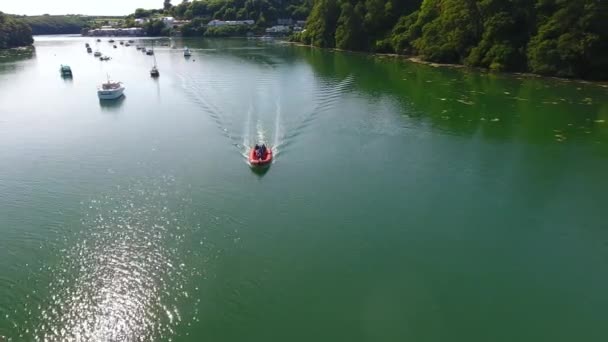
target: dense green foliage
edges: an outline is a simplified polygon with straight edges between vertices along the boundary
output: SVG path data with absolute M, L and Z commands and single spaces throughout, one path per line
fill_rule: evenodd
M 195 0 L 190 2 L 184 1 L 178 5 L 174 6 L 169 9 L 165 8 L 168 13 L 177 18 L 184 19 L 198 18 L 228 20 L 252 20 L 270 23 L 275 21 L 280 18 L 304 19 L 308 16 L 312 4 L 312 0 Z
M 31 28 L 22 20 L 5 14 L 0 11 L 0 49 L 12 48 L 31 45 L 33 43 L 32 32 Z
M 297 20 L 304 20 L 309 15 L 313 0 L 203 0 L 183 1 L 177 5 L 172 5 L 170 0 L 164 0 L 163 4 L 163 8 L 146 10 L 141 8 L 136 9 L 135 13 L 129 16 L 133 18 L 151 18 L 157 15 L 163 15 L 172 16 L 178 19 L 201 19 L 208 21 L 213 19 L 226 20 L 253 20 L 262 25 L 259 26 L 266 26 L 280 18 L 289 18 Z
M 151 37 L 168 35 L 168 30 L 171 30 L 167 28 L 166 28 L 164 23 L 160 20 L 150 20 L 143 25 L 143 27 L 145 31 L 147 36 L 151 36 Z
M 158 14 L 163 14 L 163 10 L 159 9 L 152 9 L 148 10 L 141 8 L 139 8 L 135 10 L 134 14 L 133 14 L 128 17 L 141 18 L 149 18 L 154 16 Z
M 52 34 L 76 34 L 81 33 L 81 30 L 89 24 L 90 19 L 87 17 L 72 15 L 53 16 L 49 15 L 43 15 L 39 16 L 24 16 L 23 20 L 31 26 L 33 34 L 37 35 Z
M 237 25 L 233 26 L 229 26 L 209 27 L 204 31 L 204 36 L 213 37 L 217 37 L 240 36 L 245 36 L 251 29 L 250 27 L 243 25 Z
M 539 0 L 537 5 L 539 22 L 537 31 L 530 41 L 527 52 L 530 69 L 536 73 L 569 77 L 579 77 L 608 79 L 608 2 L 599 0 L 579 0 L 575 1 L 561 0 Z
M 384 52 L 417 55 L 426 60 L 445 63 L 458 63 L 489 68 L 493 70 L 530 71 L 539 74 L 600 79 L 608 79 L 608 3 L 602 0 L 339 0 L 315 0 L 304 32 L 294 36 L 294 40 L 321 47 L 336 47 L 342 49 Z
M 278 19 L 304 20 L 310 12 L 313 0 L 205 0 L 183 1 L 177 5 L 172 5 L 170 0 L 164 0 L 162 9 L 152 9 L 148 10 L 140 8 L 126 18 L 127 23 L 136 18 L 157 18 L 161 16 L 170 16 L 182 20 L 192 20 L 181 29 L 183 36 L 198 36 L 202 35 L 217 36 L 242 35 L 252 30 L 252 27 L 242 27 L 208 28 L 204 25 L 213 19 L 224 20 L 253 20 L 256 24 L 254 29 L 260 30 L 276 23 Z M 145 28 L 149 35 L 158 35 L 158 30 L 146 24 Z

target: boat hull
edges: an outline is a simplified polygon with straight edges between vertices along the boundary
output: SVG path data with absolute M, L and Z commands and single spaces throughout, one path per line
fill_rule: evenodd
M 257 159 L 255 154 L 255 150 L 253 147 L 250 151 L 249 156 L 249 162 L 252 167 L 260 167 L 267 166 L 271 164 L 273 159 L 273 154 L 272 150 L 268 147 L 266 155 L 262 158 L 261 159 Z
M 98 98 L 101 100 L 115 100 L 123 96 L 123 94 L 125 89 L 126 88 L 122 87 L 121 88 L 114 90 L 98 90 Z

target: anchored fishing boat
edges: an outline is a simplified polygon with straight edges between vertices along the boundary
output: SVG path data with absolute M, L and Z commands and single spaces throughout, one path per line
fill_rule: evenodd
M 154 64 L 150 72 L 151 77 L 156 78 L 160 76 L 159 69 L 158 71 L 157 63 L 155 55 L 154 56 Z
M 71 77 L 73 76 L 72 71 L 70 67 L 71 66 L 65 65 L 61 65 L 60 68 L 60 72 L 62 76 L 67 77 Z
M 103 83 L 98 87 L 98 91 L 97 93 L 100 100 L 114 100 L 120 98 L 124 94 L 125 86 L 120 82 L 114 82 L 110 80 L 109 75 L 107 82 Z

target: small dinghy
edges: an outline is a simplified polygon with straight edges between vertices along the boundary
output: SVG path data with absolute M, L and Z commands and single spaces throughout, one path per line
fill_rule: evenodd
M 271 149 L 267 147 L 263 144 L 264 145 L 257 145 L 253 147 L 250 151 L 249 156 L 249 162 L 251 166 L 264 166 L 269 165 L 272 161 L 273 157 L 273 153 Z

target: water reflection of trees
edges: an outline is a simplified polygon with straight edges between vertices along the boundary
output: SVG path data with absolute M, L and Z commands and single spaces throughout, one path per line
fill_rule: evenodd
M 560 80 L 504 74 L 494 74 L 468 69 L 437 67 L 412 63 L 398 58 L 349 53 L 336 53 L 325 50 L 294 47 L 289 51 L 306 60 L 316 73 L 327 77 L 340 79 L 354 74 L 354 88 L 365 94 L 371 103 L 380 103 L 381 99 L 388 96 L 400 103 L 404 112 L 400 113 L 414 120 L 418 120 L 454 134 L 469 136 L 477 135 L 492 140 L 520 139 L 532 143 L 566 142 L 574 139 L 600 141 L 608 141 L 608 92 L 598 85 Z
M 35 46 L 25 48 L 13 49 L 0 50 L 0 73 L 11 72 L 17 69 L 18 62 L 24 61 L 35 57 Z

